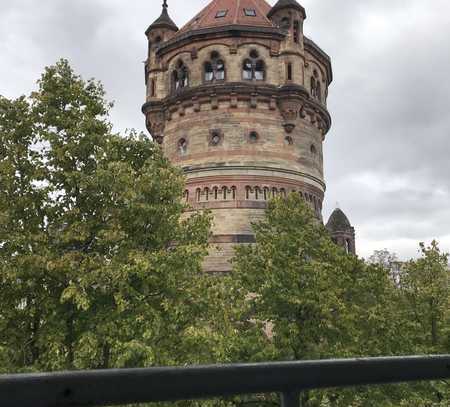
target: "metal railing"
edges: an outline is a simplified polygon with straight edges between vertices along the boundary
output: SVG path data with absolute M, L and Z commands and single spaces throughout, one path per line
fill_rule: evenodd
M 151 402 L 215 398 L 219 397 L 250 394 L 280 393 L 282 407 L 299 407 L 301 391 L 316 389 L 420 381 L 450 379 L 450 355 L 444 356 L 378 358 L 273 363 L 224 365 L 175 368 L 124 369 L 120 370 L 85 371 L 42 374 L 8 375 L 0 376 L 0 407 L 32 407 L 107 406 Z

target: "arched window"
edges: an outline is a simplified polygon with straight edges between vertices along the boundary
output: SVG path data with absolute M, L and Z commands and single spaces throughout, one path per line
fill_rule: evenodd
M 350 254 L 351 252 L 351 241 L 348 239 L 346 239 L 345 242 L 345 250 L 347 254 Z
M 204 63 L 204 78 L 205 82 L 220 81 L 225 80 L 225 62 L 221 59 L 219 54 L 215 51 L 211 53 L 211 60 Z
M 316 80 L 313 76 L 311 79 L 311 95 L 314 99 L 316 96 Z
M 243 80 L 252 80 L 263 81 L 265 78 L 265 65 L 263 60 L 259 59 L 259 53 L 255 50 L 250 51 L 250 58 L 245 59 L 243 63 Z
M 180 90 L 189 86 L 189 73 L 187 68 L 181 59 L 177 64 L 175 70 L 174 70 L 172 75 L 173 87 L 173 91 L 180 91 Z

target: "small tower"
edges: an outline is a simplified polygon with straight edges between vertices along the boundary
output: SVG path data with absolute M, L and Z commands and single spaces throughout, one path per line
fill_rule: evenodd
M 162 12 L 159 18 L 152 23 L 145 32 L 148 40 L 148 55 L 145 64 L 145 81 L 147 88 L 147 100 L 157 100 L 160 96 L 163 88 L 162 77 L 163 68 L 161 64 L 161 60 L 157 56 L 157 52 L 161 45 L 173 38 L 179 29 L 170 17 L 168 13 L 168 7 L 167 0 L 164 0 L 162 7 Z M 156 140 L 161 137 L 158 130 L 154 128 L 150 129 L 148 123 L 147 125 L 148 129 Z
M 348 218 L 345 214 L 341 209 L 336 208 L 330 217 L 328 222 L 326 226 L 334 242 L 345 249 L 347 253 L 356 255 L 356 247 L 355 230 L 352 226 Z

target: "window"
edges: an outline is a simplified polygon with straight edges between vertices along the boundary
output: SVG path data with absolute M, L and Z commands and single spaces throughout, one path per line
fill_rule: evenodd
M 211 61 L 205 62 L 204 67 L 204 78 L 205 82 L 209 82 L 217 80 L 217 81 L 221 81 L 225 80 L 225 65 L 223 60 L 221 59 L 219 54 L 215 51 L 211 53 Z
M 280 27 L 281 29 L 286 31 L 289 30 L 290 26 L 290 18 L 288 17 L 283 17 L 280 23 Z
M 252 50 L 250 53 L 250 57 L 243 61 L 243 71 L 242 75 L 244 80 L 252 80 L 263 81 L 265 78 L 265 65 L 263 60 L 257 58 L 260 56 L 256 50 Z
M 262 60 L 258 60 L 256 63 L 255 70 L 255 79 L 258 80 L 264 80 L 264 63 Z
M 346 239 L 345 242 L 345 250 L 347 254 L 350 254 L 352 250 L 350 249 L 352 248 L 351 241 L 348 239 Z
M 151 97 L 156 97 L 156 79 L 151 79 Z
M 256 143 L 258 141 L 259 137 L 258 133 L 255 131 L 253 131 L 249 133 L 249 137 L 248 138 L 250 143 Z
M 223 140 L 222 134 L 220 130 L 212 130 L 210 133 L 209 144 L 212 146 L 219 146 L 222 142 L 222 138 Z
M 178 91 L 189 86 L 189 75 L 187 67 L 184 65 L 183 61 L 180 60 L 172 74 L 172 81 L 173 91 L 177 92 Z
M 187 150 L 187 143 L 186 139 L 182 138 L 181 138 L 178 143 L 178 150 L 180 154 L 186 154 Z
M 315 146 L 313 145 L 311 145 L 310 150 L 312 155 L 315 156 L 317 154 L 317 150 Z
M 312 77 L 311 80 L 311 92 L 310 92 L 312 97 L 315 98 L 316 96 L 316 81 L 314 77 Z
M 243 66 L 243 78 L 246 80 L 252 80 L 253 78 L 253 72 L 252 61 L 250 60 L 245 60 Z
M 295 43 L 299 43 L 299 28 L 300 26 L 299 21 L 295 21 L 294 23 L 293 30 L 293 38 Z
M 316 99 L 320 101 L 321 101 L 322 97 L 322 92 L 319 75 L 316 69 L 315 71 L 314 69 L 313 76 L 311 79 L 311 96 Z
M 216 15 L 215 18 L 221 18 L 226 17 L 226 16 L 228 12 L 228 10 L 219 10 Z
M 287 68 L 287 79 L 288 81 L 292 81 L 293 72 L 292 67 L 292 63 L 288 63 Z
M 254 17 L 256 17 L 256 10 L 254 9 L 250 9 L 244 8 L 244 12 L 245 16 Z

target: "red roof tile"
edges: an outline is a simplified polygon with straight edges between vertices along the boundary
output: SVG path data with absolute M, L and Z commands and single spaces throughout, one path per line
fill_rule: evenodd
M 264 0 L 214 0 L 200 12 L 177 33 L 177 36 L 187 32 L 206 28 L 221 27 L 229 25 L 240 25 L 258 27 L 273 27 L 273 25 L 267 16 L 272 7 Z M 255 10 L 257 16 L 247 16 L 243 9 Z M 225 17 L 216 18 L 219 11 L 224 11 L 227 10 L 227 13 Z

